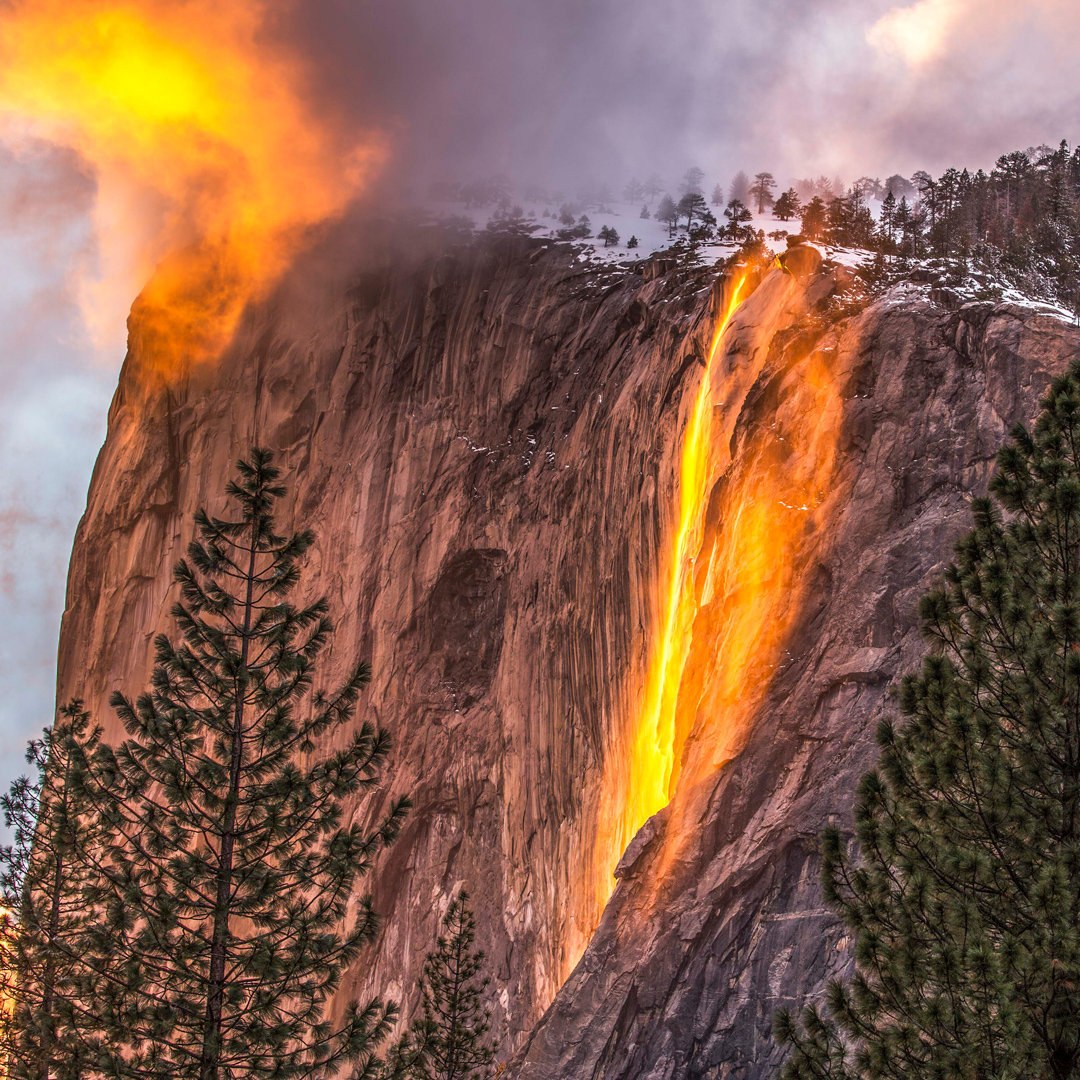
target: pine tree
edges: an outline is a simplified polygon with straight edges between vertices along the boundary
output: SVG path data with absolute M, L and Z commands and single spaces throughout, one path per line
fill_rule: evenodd
M 863 176 L 856 180 L 852 186 L 852 191 L 857 191 L 863 200 L 865 202 L 871 199 L 881 199 L 885 193 L 885 189 L 878 178 Z
M 687 229 L 691 227 L 694 217 L 699 217 L 707 212 L 707 204 L 703 195 L 698 192 L 690 191 L 683 195 L 678 204 L 677 208 L 679 214 L 687 217 Z
M 0 850 L 1 885 L 5 910 L 0 928 L 0 995 L 6 1003 L 4 1039 L 8 1076 L 38 1080 L 64 1080 L 82 1075 L 96 1059 L 102 1035 L 89 990 L 94 974 L 87 966 L 87 941 L 93 930 L 94 914 L 87 900 L 96 879 L 95 850 L 102 837 L 102 822 L 84 791 L 100 733 L 77 700 L 62 708 L 56 724 L 28 746 L 27 761 L 35 767 L 36 779 L 16 779 L 2 802 L 6 826 L 13 830 L 14 844 Z
M 829 201 L 826 213 L 826 224 L 824 234 L 825 239 L 829 242 L 836 245 L 846 245 L 851 243 L 850 231 L 853 218 L 852 208 L 848 200 L 841 197 L 836 197 Z
M 495 1051 L 486 1037 L 490 1030 L 490 1013 L 482 1007 L 482 996 L 491 980 L 481 976 L 485 958 L 483 951 L 473 951 L 476 924 L 468 905 L 468 894 L 462 891 L 449 907 L 442 924 L 443 933 L 437 938 L 436 949 L 427 957 L 421 979 L 422 1015 L 399 1045 L 395 1055 L 397 1070 L 413 1080 L 479 1080 L 489 1074 Z
M 328 695 L 313 690 L 314 665 L 333 637 L 326 599 L 295 607 L 287 598 L 300 580 L 300 561 L 315 539 L 308 530 L 285 537 L 275 532 L 275 504 L 285 493 L 268 451 L 255 449 L 226 491 L 237 513 L 225 519 L 196 514 L 198 536 L 173 573 L 182 597 L 172 610 L 183 640 L 158 637 L 151 687 L 133 704 L 119 693 L 112 700 L 130 737 L 113 752 L 103 747 L 96 768 L 114 803 L 107 876 L 95 906 L 106 915 L 92 948 L 114 977 L 99 984 L 99 1006 L 112 1030 L 105 1075 L 213 1079 L 369 1076 L 377 1066 L 373 1053 L 394 1019 L 394 1008 L 378 1000 L 348 1005 L 332 1025 L 326 1007 L 378 926 L 368 898 L 353 897 L 377 849 L 392 842 L 409 803 L 395 801 L 370 830 L 344 816 L 343 800 L 379 788 L 390 738 L 367 723 L 352 727 L 360 690 L 370 675 L 360 663 L 338 690 Z
M 773 208 L 774 217 L 782 221 L 787 221 L 797 216 L 802 206 L 797 192 L 794 188 L 790 188 L 778 197 Z
M 1073 1078 L 1080 1074 L 1080 361 L 1053 382 L 1032 434 L 1020 426 L 999 454 L 990 497 L 974 501 L 975 527 L 960 543 L 941 587 L 923 598 L 920 611 L 931 650 L 918 673 L 903 680 L 900 701 L 904 724 L 884 723 L 879 732 L 881 764 L 860 782 L 855 815 L 858 855 L 850 855 L 835 828 L 824 835 L 823 878 L 826 894 L 855 938 L 856 973 L 829 987 L 827 1014 L 808 1007 L 800 1021 L 778 1013 L 775 1033 L 792 1051 L 781 1075 L 789 1080 L 813 1078 Z
M 670 195 L 665 195 L 661 200 L 655 213 L 655 219 L 665 223 L 669 226 L 669 237 L 674 235 L 680 212 L 674 201 Z
M 880 218 L 881 233 L 889 246 L 893 245 L 897 221 L 897 203 L 891 189 L 886 195 L 882 203 Z
M 749 191 L 750 195 L 754 198 L 757 204 L 757 213 L 762 214 L 767 207 L 771 207 L 774 202 L 773 192 L 776 186 L 775 177 L 769 172 L 761 172 L 755 175 L 754 182 Z
M 732 199 L 724 211 L 724 215 L 728 220 L 728 225 L 724 227 L 723 232 L 726 237 L 735 242 L 742 242 L 747 239 L 746 232 L 752 232 L 752 228 L 746 224 L 752 220 L 751 211 L 737 199 Z
M 914 241 L 910 240 L 914 227 L 912 213 L 905 195 L 900 201 L 895 210 L 894 223 L 895 232 L 899 235 L 899 243 L 901 254 L 905 255 L 912 254 L 914 249 Z
M 887 194 L 892 194 L 894 198 L 901 199 L 907 196 L 915 194 L 915 187 L 909 180 L 899 174 L 893 174 L 884 183 L 884 189 Z
M 703 170 L 696 166 L 688 169 L 684 175 L 680 185 L 680 191 L 682 195 L 691 194 L 696 194 L 701 195 L 703 191 L 702 185 L 705 174 Z
M 995 171 L 1001 178 L 1004 184 L 1006 199 L 1006 216 L 1011 217 L 1014 207 L 1014 201 L 1019 202 L 1023 182 L 1029 175 L 1032 169 L 1031 161 L 1027 153 L 1023 151 L 1017 151 L 1000 157 L 996 164 Z
M 698 214 L 698 225 L 689 228 L 690 239 L 695 242 L 707 242 L 714 238 L 716 232 L 717 220 L 714 214 L 707 207 L 703 206 Z
M 748 206 L 750 199 L 750 179 L 744 171 L 740 170 L 734 177 L 729 185 L 728 198 L 729 203 L 737 201 L 744 206 Z
M 828 220 L 828 209 L 823 199 L 819 196 L 815 196 L 800 209 L 801 229 L 804 235 L 812 240 L 819 240 L 823 238 Z
M 724 202 L 723 190 L 721 184 L 717 183 L 714 187 L 711 198 L 711 201 L 714 206 L 723 206 Z
M 918 192 L 921 202 L 929 214 L 931 232 L 936 228 L 938 207 L 938 194 L 939 186 L 937 181 L 925 171 L 921 170 L 914 173 L 912 179 Z

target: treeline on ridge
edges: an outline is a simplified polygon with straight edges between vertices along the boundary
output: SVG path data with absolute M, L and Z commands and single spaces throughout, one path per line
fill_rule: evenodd
M 847 187 L 837 178 L 798 179 L 782 190 L 771 172 L 737 173 L 727 186 L 716 182 L 708 199 L 705 172 L 694 166 L 672 187 L 657 174 L 629 180 L 620 193 L 624 203 L 641 206 L 639 217 L 655 217 L 667 225 L 671 238 L 682 233 L 692 245 L 720 241 L 761 249 L 768 240 L 781 243 L 792 228 L 811 241 L 880 254 L 877 276 L 882 280 L 924 261 L 938 261 L 957 281 L 978 274 L 988 288 L 1014 287 L 1026 295 L 1058 301 L 1077 311 L 1080 306 L 1080 152 L 1062 141 L 1056 149 L 1045 145 L 1000 155 L 992 170 L 949 167 L 936 177 L 925 171 L 879 179 L 863 176 Z M 588 214 L 612 213 L 619 196 L 605 183 L 583 189 L 574 197 L 533 184 L 519 188 L 506 176 L 468 183 L 442 182 L 431 185 L 430 197 L 470 208 L 495 207 L 491 228 L 535 233 L 551 217 L 553 234 L 578 240 L 593 236 Z M 754 226 L 753 216 L 770 211 L 780 226 L 769 231 Z M 522 202 L 545 207 L 538 218 L 527 219 Z

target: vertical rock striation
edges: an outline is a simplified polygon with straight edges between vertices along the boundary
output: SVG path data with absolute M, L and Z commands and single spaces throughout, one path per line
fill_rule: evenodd
M 793 558 L 793 579 L 805 586 L 778 664 L 728 760 L 681 785 L 671 805 L 646 826 L 619 868 L 619 885 L 583 958 L 512 1066 L 514 1078 L 583 1077 L 767 1077 L 780 1062 L 770 1038 L 771 1015 L 779 1006 L 799 1007 L 850 962 L 849 943 L 823 903 L 818 885 L 817 836 L 828 822 L 849 825 L 854 786 L 874 757 L 873 732 L 890 706 L 888 691 L 897 675 L 916 666 L 922 652 L 916 617 L 917 599 L 933 582 L 955 539 L 970 526 L 969 498 L 985 490 L 997 450 L 1014 422 L 1033 416 L 1046 382 L 1080 352 L 1080 330 L 1028 310 L 980 303 L 951 313 L 931 305 L 921 290 L 903 287 L 856 316 L 823 329 L 811 349 L 826 356 L 844 405 L 837 461 L 815 530 L 805 533 Z M 783 377 L 783 350 L 765 369 L 738 422 L 748 443 L 753 425 L 784 429 L 784 402 L 798 385 Z M 688 743 L 684 771 L 700 750 Z
M 729 643 L 739 575 L 695 574 L 694 642 L 680 699 L 684 729 L 676 800 L 640 832 L 620 864 L 617 889 L 601 918 L 605 813 L 625 792 L 624 764 L 663 601 L 661 571 L 674 522 L 681 440 L 723 294 L 710 272 L 675 269 L 661 275 L 586 268 L 567 251 L 521 239 L 399 258 L 329 284 L 300 268 L 272 301 L 251 312 L 222 362 L 162 376 L 152 340 L 133 311 L 129 350 L 73 552 L 60 649 L 59 697 L 82 696 L 114 736 L 119 732 L 105 702 L 114 686 L 137 692 L 149 672 L 152 636 L 169 626 L 170 569 L 189 541 L 194 508 L 217 509 L 233 461 L 256 441 L 277 451 L 292 480 L 287 517 L 318 532 L 306 583 L 329 597 L 339 630 L 324 677 L 330 684 L 362 656 L 375 673 L 361 710 L 394 734 L 393 792 L 410 792 L 416 805 L 401 841 L 383 857 L 372 885 L 386 923 L 376 951 L 355 971 L 354 986 L 407 1000 L 450 894 L 465 883 L 476 902 L 479 940 L 492 960 L 495 1018 L 514 1077 L 766 1075 L 770 1011 L 821 987 L 839 939 L 816 891 L 815 833 L 831 814 L 844 819 L 892 678 L 918 658 L 914 603 L 965 520 L 968 495 L 985 487 L 996 449 L 1013 420 L 1032 415 L 1040 389 L 1080 346 L 1080 332 L 1032 311 L 983 304 L 945 312 L 914 286 L 838 323 L 818 313 L 837 280 L 824 270 L 799 278 L 773 270 L 739 310 L 723 343 L 724 370 L 741 376 L 714 387 L 715 479 L 696 542 L 699 565 L 720 566 L 736 493 L 797 467 L 812 371 L 827 371 L 837 419 L 828 486 L 781 514 L 805 513 L 772 586 L 767 613 L 784 612 L 777 654 L 746 666 L 747 709 L 731 724 L 732 694 L 720 694 L 709 642 Z

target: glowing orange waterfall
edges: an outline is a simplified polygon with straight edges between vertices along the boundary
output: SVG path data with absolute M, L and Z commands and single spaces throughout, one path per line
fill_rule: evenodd
M 742 275 L 733 284 L 713 336 L 705 371 L 695 398 L 683 442 L 679 486 L 679 515 L 667 569 L 666 603 L 660 637 L 649 665 L 645 692 L 630 751 L 628 798 L 623 816 L 623 834 L 618 841 L 619 853 L 646 820 L 669 802 L 677 770 L 675 729 L 678 692 L 690 645 L 688 631 L 695 613 L 694 589 L 686 587 L 693 570 L 693 556 L 709 491 L 712 367 L 720 341 L 747 285 Z
M 621 753 L 614 749 L 607 762 L 598 833 L 596 910 L 601 911 L 616 885 L 611 873 L 633 836 L 653 814 L 673 802 L 657 873 L 661 878 L 685 831 L 683 809 L 703 780 L 708 791 L 716 770 L 737 753 L 776 671 L 784 662 L 790 633 L 803 609 L 807 568 L 822 540 L 843 406 L 828 353 L 793 345 L 769 369 L 770 398 L 766 419 L 737 423 L 744 402 L 769 364 L 774 335 L 790 326 L 801 303 L 799 284 L 778 270 L 762 283 L 753 322 L 737 348 L 724 332 L 749 291 L 745 274 L 728 282 L 723 310 L 715 329 L 705 371 L 690 410 L 680 456 L 678 515 L 662 571 L 661 606 L 638 707 L 631 719 Z
M 667 575 L 661 591 L 663 602 L 658 638 L 650 653 L 644 693 L 624 754 L 616 754 L 607 764 L 601 795 L 600 819 L 597 840 L 595 894 L 583 896 L 583 917 L 577 941 L 568 949 L 571 963 L 576 961 L 614 887 L 613 871 L 626 846 L 648 818 L 668 803 L 677 766 L 675 726 L 679 684 L 690 646 L 689 629 L 694 617 L 693 589 L 686 586 L 692 575 L 692 555 L 699 545 L 702 520 L 710 486 L 712 369 L 724 332 L 746 291 L 746 274 L 741 274 L 727 285 L 723 309 L 715 327 L 703 377 L 694 397 L 683 440 L 678 486 L 680 511 L 663 572 Z

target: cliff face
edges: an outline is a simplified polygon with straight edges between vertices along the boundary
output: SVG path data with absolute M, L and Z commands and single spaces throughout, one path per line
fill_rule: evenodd
M 899 291 L 824 335 L 816 348 L 827 351 L 844 399 L 837 461 L 818 536 L 805 538 L 799 576 L 812 584 L 788 635 L 785 663 L 777 666 L 738 753 L 694 788 L 680 787 L 670 809 L 644 831 L 588 950 L 516 1062 L 515 1077 L 771 1076 L 780 1060 L 770 1039 L 772 1013 L 780 1006 L 799 1007 L 850 961 L 850 944 L 823 903 L 818 885 L 817 837 L 827 822 L 849 827 L 854 786 L 874 758 L 874 731 L 890 707 L 888 692 L 896 676 L 915 667 L 923 653 L 916 618 L 918 597 L 933 583 L 954 539 L 970 526 L 969 497 L 985 490 L 998 448 L 1015 422 L 1033 416 L 1044 385 L 1080 350 L 1080 331 L 1020 309 L 979 305 L 952 312 L 931 306 L 916 289 Z M 674 841 L 680 854 L 673 862 L 662 854 Z M 774 422 L 767 408 L 756 422 Z
M 324 679 L 330 685 L 363 657 L 375 674 L 361 711 L 394 734 L 393 792 L 410 792 L 416 805 L 401 841 L 384 856 L 372 885 L 386 930 L 354 982 L 406 1001 L 452 892 L 469 887 L 493 978 L 495 1019 L 515 1076 L 766 1075 L 770 1012 L 815 990 L 845 954 L 816 889 L 815 834 L 832 814 L 844 822 L 894 675 L 918 660 L 915 602 L 965 521 L 968 494 L 984 489 L 996 450 L 1012 421 L 1032 416 L 1040 390 L 1080 347 L 1080 332 L 1042 315 L 988 304 L 947 312 L 913 287 L 839 322 L 818 314 L 836 279 L 811 265 L 750 282 L 709 367 L 711 331 L 734 286 L 700 270 L 656 276 L 583 268 L 564 252 L 510 241 L 399 262 L 358 275 L 345 286 L 306 287 L 299 280 L 250 315 L 223 361 L 163 377 L 138 317 L 72 559 L 60 653 L 59 698 L 79 695 L 117 733 L 105 701 L 113 687 L 136 693 L 147 677 L 153 635 L 168 627 L 170 569 L 189 541 L 194 508 L 218 509 L 232 462 L 254 442 L 274 448 L 292 480 L 285 516 L 318 532 L 306 586 L 328 596 L 339 629 Z M 709 435 L 703 504 L 688 530 L 679 639 L 687 657 L 674 684 L 676 787 L 672 805 L 645 826 L 620 864 L 618 888 L 600 918 L 626 833 L 640 714 L 671 589 L 684 432 L 699 400 Z

